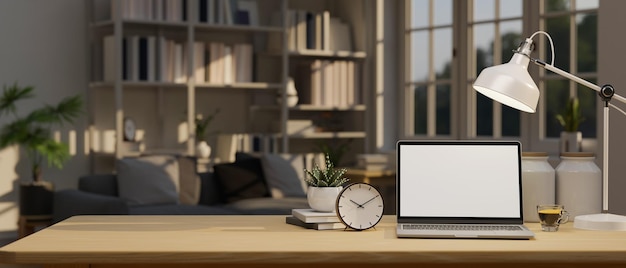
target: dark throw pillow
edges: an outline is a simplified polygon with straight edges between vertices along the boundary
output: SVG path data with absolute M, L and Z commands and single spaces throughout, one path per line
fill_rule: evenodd
M 214 166 L 214 174 L 220 186 L 221 192 L 221 197 L 224 202 L 229 203 L 244 199 L 264 197 L 269 197 L 270 195 L 263 174 L 261 163 L 259 159 L 248 159 L 232 163 L 220 164 Z

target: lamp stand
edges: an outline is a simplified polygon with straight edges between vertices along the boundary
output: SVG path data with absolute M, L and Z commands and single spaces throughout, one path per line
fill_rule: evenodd
M 608 173 L 609 125 L 609 102 L 615 94 L 614 88 L 610 85 L 605 85 L 600 88 L 598 95 L 602 98 L 604 103 L 603 112 L 603 131 L 602 178 L 603 185 L 602 188 L 602 195 L 603 199 L 602 206 L 602 213 L 598 214 L 580 215 L 575 217 L 574 222 L 574 227 L 579 229 L 596 230 L 619 231 L 626 231 L 626 216 L 612 214 L 608 213 Z

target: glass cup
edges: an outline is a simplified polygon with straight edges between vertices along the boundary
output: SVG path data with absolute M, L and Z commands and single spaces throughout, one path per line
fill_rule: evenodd
M 554 232 L 558 231 L 559 225 L 568 221 L 569 217 L 569 213 L 565 210 L 563 205 L 549 204 L 551 205 L 538 205 L 537 210 L 542 229 L 542 231 L 550 232 Z

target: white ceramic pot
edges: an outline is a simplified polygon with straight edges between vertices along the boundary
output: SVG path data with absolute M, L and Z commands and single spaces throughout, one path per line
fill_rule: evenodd
M 556 200 L 555 195 L 556 190 L 555 189 L 555 171 L 548 161 L 548 154 L 544 152 L 522 152 L 522 180 L 523 202 L 523 213 L 524 221 L 529 222 L 539 222 L 539 218 L 537 212 L 537 205 L 544 204 L 555 204 Z
M 563 131 L 560 135 L 560 152 L 581 152 L 582 150 L 582 134 L 580 131 L 574 132 L 567 132 Z
M 211 152 L 211 148 L 207 143 L 206 141 L 199 141 L 196 148 L 196 155 L 201 158 L 207 158 L 210 156 Z
M 335 211 L 335 206 L 337 198 L 339 193 L 342 189 L 342 187 L 309 187 L 307 193 L 307 198 L 309 206 L 313 209 L 320 212 L 331 212 Z
M 579 153 L 570 152 L 561 154 L 561 161 L 556 168 L 556 200 L 558 204 L 564 205 L 569 214 L 571 219 L 579 215 L 596 214 L 600 213 L 602 209 L 602 174 L 600 169 L 595 163 L 595 155 L 592 153 L 579 152 Z

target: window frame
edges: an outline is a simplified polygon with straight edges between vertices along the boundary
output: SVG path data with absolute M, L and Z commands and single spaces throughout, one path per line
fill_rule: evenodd
M 492 136 L 476 136 L 476 111 L 474 107 L 476 92 L 469 87 L 477 75 L 473 76 L 471 68 L 476 65 L 472 50 L 466 48 L 473 47 L 473 28 L 469 19 L 473 6 L 473 0 L 453 0 L 453 62 L 451 88 L 451 135 L 436 135 L 431 131 L 424 135 L 417 135 L 413 133 L 413 96 L 411 92 L 411 86 L 415 84 L 411 82 L 411 58 L 410 37 L 411 9 L 410 0 L 404 0 L 405 13 L 402 20 L 403 30 L 400 38 L 404 38 L 400 43 L 404 45 L 403 52 L 405 56 L 401 61 L 405 71 L 400 76 L 403 82 L 400 97 L 401 102 L 400 139 L 517 139 L 525 144 L 525 151 L 545 151 L 552 154 L 558 153 L 559 139 L 545 136 L 546 104 L 544 90 L 544 81 L 559 75 L 546 73 L 546 70 L 537 66 L 529 66 L 529 72 L 540 88 L 541 92 L 536 114 L 520 113 L 520 137 L 503 137 L 494 132 Z M 545 30 L 544 1 L 522 0 L 522 37 L 527 37 L 537 30 Z M 595 151 L 597 147 L 597 141 L 600 130 L 596 125 L 596 138 L 583 138 L 583 146 L 586 151 Z M 598 8 L 575 10 L 576 4 L 571 4 L 571 9 L 567 12 L 575 22 L 577 14 L 586 13 L 598 13 Z M 539 51 L 534 53 L 540 59 L 545 59 L 545 53 L 544 49 L 547 39 L 536 36 L 535 41 Z M 585 79 L 597 79 L 597 68 L 595 73 L 573 73 Z M 596 104 L 596 122 L 601 121 L 601 105 Z M 576 66 L 577 58 L 573 55 L 570 62 Z M 496 19 L 501 22 L 516 19 L 516 18 Z M 573 23 L 569 25 L 576 32 L 577 23 Z M 501 124 L 500 120 L 494 120 L 494 125 Z M 433 69 L 429 69 L 429 75 L 434 76 Z M 576 54 L 575 47 L 570 49 L 571 53 Z M 573 85 L 575 92 L 577 85 L 572 81 Z M 508 58 L 501 61 L 507 62 Z

